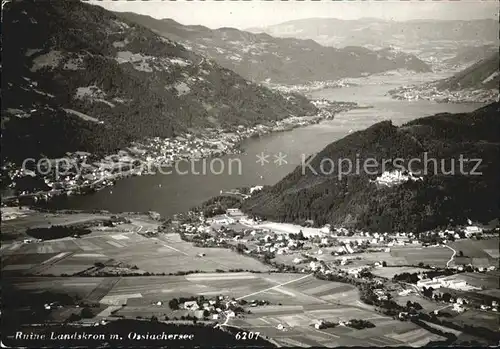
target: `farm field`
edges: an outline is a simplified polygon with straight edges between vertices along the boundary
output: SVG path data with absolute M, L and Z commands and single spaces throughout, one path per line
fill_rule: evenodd
M 85 213 L 59 213 L 55 214 L 51 213 L 46 213 L 29 210 L 22 210 L 23 215 L 17 215 L 18 218 L 6 220 L 2 219 L 1 225 L 2 231 L 2 241 L 18 241 L 29 237 L 25 232 L 28 228 L 43 227 L 48 227 L 52 225 L 67 225 L 88 222 L 103 219 L 109 219 L 110 215 Z M 2 208 L 2 210 L 8 209 L 10 208 Z
M 396 248 L 392 248 L 390 253 L 392 257 L 400 258 L 404 258 L 407 265 L 417 265 L 421 262 L 432 265 L 441 267 L 445 267 L 447 262 L 448 262 L 453 254 L 451 250 L 445 247 L 398 247 Z M 386 262 L 389 264 L 389 261 Z
M 301 347 L 316 346 L 334 347 L 339 346 L 405 346 L 409 345 L 416 346 L 424 344 L 431 340 L 436 340 L 440 338 L 426 331 L 411 323 L 397 321 L 368 311 L 350 307 L 330 307 L 315 311 L 298 311 L 292 315 L 285 311 L 281 314 L 267 314 L 258 318 L 253 314 L 243 319 L 234 319 L 234 325 L 240 327 L 247 328 L 251 331 L 258 331 L 285 346 L 297 346 Z M 334 328 L 318 330 L 311 326 L 315 321 L 320 319 L 332 321 L 346 320 L 355 318 L 367 319 L 377 326 L 371 329 L 357 330 L 348 327 L 340 326 Z M 284 325 L 284 330 L 276 329 L 279 324 Z
M 465 324 L 478 327 L 483 327 L 488 328 L 494 331 L 500 331 L 500 315 L 497 313 L 478 310 L 469 310 L 453 318 L 453 322 L 457 323 L 461 325 L 465 325 Z
M 404 323 L 374 312 L 371 308 L 359 302 L 357 291 L 354 287 L 340 283 L 319 280 L 308 274 L 248 273 L 201 273 L 180 276 L 92 277 L 28 277 L 8 278 L 8 282 L 19 291 L 30 292 L 41 292 L 45 291 L 66 293 L 87 302 L 96 302 L 101 305 L 94 310 L 98 318 L 105 318 L 114 315 L 128 318 L 173 317 L 179 317 L 187 313 L 183 310 L 172 311 L 168 306 L 168 301 L 173 298 L 202 295 L 208 298 L 223 294 L 233 298 L 249 300 L 258 299 L 268 300 L 271 304 L 263 307 L 248 307 L 251 313 L 242 318 L 231 318 L 228 325 L 241 327 L 249 331 L 258 331 L 282 344 L 302 346 L 365 345 L 389 346 L 394 345 L 412 345 L 434 337 L 412 324 Z M 341 320 L 364 319 L 372 322 L 378 327 L 374 329 L 358 330 L 342 327 L 330 329 L 316 330 L 311 325 L 319 319 L 337 322 Z M 54 316 L 61 320 L 70 315 L 75 309 L 70 306 L 58 310 Z M 277 330 L 278 323 L 286 327 L 286 331 Z
M 23 274 L 38 275 L 71 275 L 82 272 L 93 267 L 95 263 L 111 264 L 122 263 L 130 267 L 136 266 L 138 272 L 163 273 L 167 274 L 172 273 L 193 271 L 214 272 L 218 269 L 226 271 L 233 269 L 260 271 L 268 271 L 268 267 L 253 258 L 241 255 L 228 249 L 216 248 L 200 248 L 181 240 L 177 234 L 161 234 L 156 238 L 148 238 L 138 234 L 142 231 L 155 230 L 160 223 L 142 216 L 127 216 L 132 222 L 111 227 L 96 226 L 91 228 L 92 232 L 79 238 L 67 237 L 59 239 L 28 243 L 17 242 L 4 246 L 1 251 L 2 261 L 2 270 L 6 276 Z M 33 218 L 38 219 L 38 224 L 42 225 L 54 219 L 38 212 L 38 215 L 33 215 L 2 222 L 2 233 L 5 225 L 17 231 L 20 237 L 27 227 L 31 226 Z M 72 220 L 64 215 L 57 217 L 62 222 L 68 223 L 95 220 L 96 215 L 84 214 L 77 214 Z M 97 217 L 109 219 L 109 216 L 98 215 Z
M 454 261 L 457 264 L 471 264 L 480 267 L 485 267 L 491 265 L 498 265 L 500 255 L 499 248 L 499 238 L 491 238 L 493 239 L 475 240 L 471 240 L 469 239 L 456 241 L 448 244 L 449 246 L 455 249 L 458 254 Z M 463 256 L 459 256 L 460 250 L 463 254 Z
M 391 279 L 397 274 L 406 273 L 416 273 L 427 270 L 422 268 L 408 267 L 379 267 L 372 270 L 371 271 L 373 274 L 382 277 L 386 278 Z
M 485 273 L 462 273 L 457 275 L 457 278 L 464 280 L 469 284 L 473 286 L 482 288 L 482 287 L 490 289 L 498 289 L 499 285 L 500 271 L 496 270 L 497 271 L 489 271 Z
M 427 313 L 431 312 L 437 309 L 439 309 L 443 307 L 443 305 L 427 299 L 418 295 L 414 294 L 410 294 L 406 296 L 402 296 L 396 295 L 393 299 L 400 305 L 405 306 L 408 301 L 415 302 L 419 303 Z

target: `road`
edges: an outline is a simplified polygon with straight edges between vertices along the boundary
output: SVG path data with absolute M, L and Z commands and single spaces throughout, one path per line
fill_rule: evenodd
M 291 280 L 274 286 L 255 292 L 236 298 L 236 300 L 240 300 L 247 297 L 262 293 L 285 285 L 288 284 L 304 279 L 304 278 L 312 276 L 314 274 L 308 274 L 297 279 Z
M 454 252 L 453 253 L 452 256 L 451 256 L 449 261 L 446 263 L 446 267 L 449 267 L 449 265 L 453 260 L 455 256 L 457 253 L 457 251 L 451 247 L 447 245 L 443 245 Z

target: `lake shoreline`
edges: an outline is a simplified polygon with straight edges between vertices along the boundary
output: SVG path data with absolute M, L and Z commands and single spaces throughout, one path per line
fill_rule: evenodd
M 287 118 L 275 121 L 273 126 L 252 127 L 242 132 L 236 137 L 235 141 L 231 143 L 225 151 L 210 152 L 206 155 L 198 156 L 194 155 L 190 156 L 182 156 L 177 159 L 166 162 L 160 162 L 156 159 L 150 160 L 140 164 L 138 169 L 132 168 L 127 171 L 120 170 L 118 174 L 103 176 L 89 184 L 79 185 L 75 185 L 70 188 L 65 188 L 42 191 L 31 192 L 17 195 L 2 195 L 2 206 L 14 206 L 22 204 L 35 205 L 39 202 L 48 202 L 60 196 L 80 195 L 87 195 L 115 185 L 117 181 L 129 177 L 146 175 L 153 175 L 161 168 L 174 166 L 181 161 L 190 160 L 196 160 L 230 155 L 241 154 L 243 145 L 247 140 L 284 132 L 288 132 L 298 128 L 321 123 L 323 121 L 333 119 L 336 114 L 355 109 L 368 108 L 365 106 L 360 106 L 352 102 L 338 102 L 322 100 L 312 100 L 313 104 L 319 109 L 317 115 L 298 117 L 292 116 Z M 148 171 L 141 171 L 145 166 Z M 223 135 L 228 134 L 226 131 Z

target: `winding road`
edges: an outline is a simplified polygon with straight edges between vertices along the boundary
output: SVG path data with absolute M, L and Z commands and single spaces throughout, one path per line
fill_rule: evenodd
M 446 267 L 449 267 L 449 265 L 453 260 L 457 253 L 457 251 L 451 247 L 447 245 L 444 245 L 444 247 L 446 247 L 451 250 L 453 251 L 453 253 L 449 260 L 446 264 Z

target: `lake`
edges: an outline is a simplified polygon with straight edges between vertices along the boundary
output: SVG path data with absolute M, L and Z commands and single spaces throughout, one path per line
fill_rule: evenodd
M 301 163 L 302 157 L 320 151 L 328 144 L 345 136 L 350 133 L 367 127 L 383 120 L 392 120 L 393 124 L 399 125 L 416 118 L 444 112 L 468 112 L 479 108 L 483 104 L 440 104 L 428 101 L 404 101 L 392 99 L 386 95 L 389 90 L 405 84 L 418 83 L 436 79 L 436 75 L 419 75 L 410 76 L 382 76 L 358 79 L 352 79 L 361 86 L 321 90 L 311 93 L 312 97 L 340 101 L 350 101 L 374 107 L 369 109 L 359 109 L 337 114 L 333 120 L 327 120 L 314 125 L 246 140 L 243 144 L 244 154 L 223 156 L 219 159 L 205 159 L 192 164 L 180 163 L 178 171 L 174 170 L 169 173 L 146 176 L 131 177 L 120 180 L 114 186 L 89 195 L 57 198 L 50 203 L 51 208 L 70 209 L 101 209 L 113 212 L 154 210 L 167 217 L 185 211 L 218 194 L 222 191 L 238 187 L 257 185 L 270 185 L 276 183 Z M 265 163 L 256 163 L 258 154 L 267 155 Z M 281 152 L 281 158 L 287 162 L 274 163 Z

